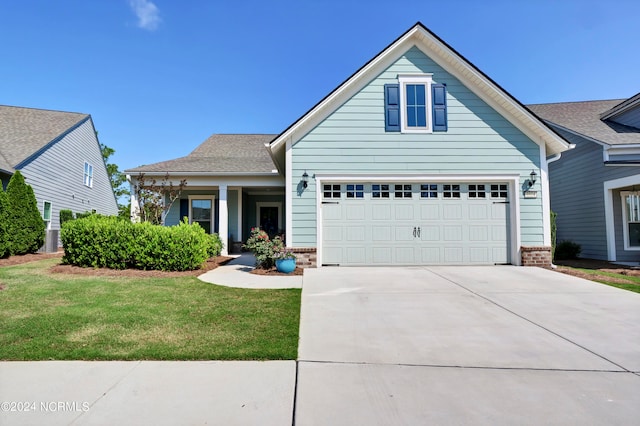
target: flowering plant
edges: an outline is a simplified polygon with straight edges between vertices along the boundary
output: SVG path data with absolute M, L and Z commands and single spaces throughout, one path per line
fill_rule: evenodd
M 275 258 L 279 260 L 282 259 L 282 260 L 287 259 L 296 259 L 296 257 L 294 253 L 291 249 L 284 249 L 279 252 L 275 254 Z
M 284 246 L 281 239 L 277 237 L 270 239 L 267 233 L 259 228 L 257 227 L 251 229 L 251 235 L 247 240 L 243 247 L 251 251 L 256 258 L 256 267 L 264 269 L 269 269 L 273 267 L 275 263 L 276 255 L 282 251 Z

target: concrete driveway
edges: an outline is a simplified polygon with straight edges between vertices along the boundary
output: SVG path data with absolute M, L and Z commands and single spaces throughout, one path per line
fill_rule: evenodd
M 406 424 L 636 424 L 640 418 L 640 295 L 542 269 L 501 266 L 493 267 L 337 268 L 324 268 L 305 271 L 303 291 L 295 421 L 297 425 Z

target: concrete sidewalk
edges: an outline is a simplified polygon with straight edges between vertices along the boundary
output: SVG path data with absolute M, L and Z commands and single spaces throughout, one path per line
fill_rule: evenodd
M 203 281 L 223 286 L 239 288 L 260 289 L 277 289 L 302 288 L 302 275 L 281 275 L 277 276 L 271 275 L 258 275 L 249 273 L 255 268 L 255 257 L 250 253 L 243 253 L 228 263 L 197 277 Z
M 296 368 L 296 361 L 271 361 L 267 362 L 227 361 L 160 362 L 156 361 L 114 362 L 53 361 L 49 362 L 0 362 L 0 424 L 4 426 L 25 425 L 192 425 L 200 424 L 223 425 L 292 425 Z

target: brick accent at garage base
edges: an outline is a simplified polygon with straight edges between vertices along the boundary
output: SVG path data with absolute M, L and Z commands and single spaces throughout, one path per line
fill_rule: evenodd
M 296 266 L 303 268 L 315 268 L 317 265 L 317 248 L 301 248 L 290 248 L 296 256 Z
M 539 246 L 541 247 L 521 247 L 522 265 L 523 266 L 551 267 L 552 263 L 551 247 Z

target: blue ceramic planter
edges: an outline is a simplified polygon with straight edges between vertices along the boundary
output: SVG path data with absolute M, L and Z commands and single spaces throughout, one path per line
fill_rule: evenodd
M 279 259 L 277 260 L 276 261 L 276 269 L 280 272 L 286 273 L 290 273 L 294 271 L 296 267 L 296 259 Z

